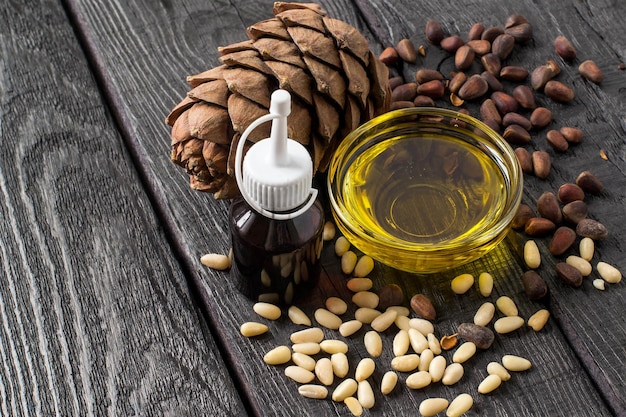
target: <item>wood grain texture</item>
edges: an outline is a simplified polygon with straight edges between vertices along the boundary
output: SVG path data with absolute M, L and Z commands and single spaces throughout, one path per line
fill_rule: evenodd
M 245 28 L 252 23 L 271 17 L 271 1 L 248 2 L 188 1 L 181 5 L 168 2 L 107 2 L 76 0 L 68 4 L 83 37 L 115 116 L 145 180 L 165 228 L 181 255 L 181 260 L 193 274 L 188 277 L 198 291 L 210 323 L 235 370 L 236 381 L 244 389 L 256 415 L 312 416 L 349 415 L 343 404 L 303 399 L 297 395 L 297 385 L 283 376 L 284 367 L 268 367 L 262 363 L 262 354 L 277 345 L 289 343 L 289 334 L 300 327 L 291 325 L 286 317 L 270 324 L 270 333 L 254 340 L 243 339 L 236 330 L 242 322 L 258 318 L 251 311 L 252 302 L 239 295 L 230 283 L 228 274 L 203 269 L 197 260 L 205 252 L 227 252 L 229 245 L 226 223 L 227 204 L 190 190 L 184 172 L 169 162 L 169 131 L 161 120 L 186 93 L 185 76 L 218 65 L 216 47 L 245 39 Z M 551 40 L 561 31 L 571 30 L 578 47 L 602 64 L 608 78 L 601 89 L 577 79 L 570 70 L 562 77 L 574 83 L 579 97 L 572 106 L 555 106 L 560 117 L 555 123 L 584 127 L 586 141 L 565 155 L 555 155 L 555 169 L 546 183 L 528 178 L 525 199 L 532 205 L 542 190 L 552 189 L 582 170 L 591 168 L 608 184 L 606 193 L 589 201 L 593 215 L 611 227 L 611 237 L 599 245 L 598 257 L 624 269 L 624 190 L 623 73 L 613 69 L 624 56 L 624 29 L 611 17 L 624 8 L 618 2 L 589 4 L 572 0 L 558 3 L 523 1 L 453 3 L 423 2 L 358 2 L 361 12 L 348 1 L 322 2 L 332 16 L 348 21 L 367 33 L 375 51 L 406 36 L 423 43 L 422 28 L 427 18 L 438 18 L 450 32 L 463 33 L 476 21 L 497 25 L 513 12 L 525 13 L 536 29 L 534 46 L 517 50 L 514 59 L 529 66 L 542 64 L 551 54 Z M 451 388 L 436 385 L 422 391 L 410 391 L 401 380 L 396 392 L 386 398 L 379 394 L 372 415 L 387 416 L 414 415 L 421 399 L 434 396 L 453 397 L 462 392 L 470 392 L 477 401 L 471 415 L 623 415 L 622 393 L 624 384 L 624 323 L 617 308 L 624 300 L 624 284 L 610 287 L 605 293 L 596 292 L 587 281 L 582 289 L 573 290 L 561 284 L 551 271 L 555 261 L 546 257 L 542 271 L 553 293 L 548 306 L 556 317 L 540 334 L 527 329 L 498 338 L 493 348 L 471 359 L 462 382 Z M 458 297 L 449 290 L 449 281 L 456 273 L 490 271 L 496 279 L 496 290 L 489 300 L 494 301 L 498 295 L 509 295 L 516 300 L 524 318 L 545 305 L 526 300 L 519 278 L 524 269 L 520 256 L 521 237 L 513 234 L 508 241 L 484 258 L 464 268 L 429 277 L 416 277 L 379 266 L 372 275 L 378 290 L 386 282 L 398 283 L 407 295 L 418 291 L 426 293 L 435 302 L 439 315 L 435 326 L 440 335 L 454 332 L 459 322 L 470 321 L 483 299 L 476 291 Z M 516 375 L 491 396 L 478 396 L 475 389 L 486 373 L 486 364 L 509 352 L 533 359 L 533 370 Z M 350 298 L 330 246 L 324 248 L 325 271 L 318 289 L 298 304 L 311 315 L 331 294 Z M 377 386 L 391 359 L 392 330 L 384 334 L 385 348 L 371 383 Z M 366 356 L 361 331 L 349 339 L 352 372 L 359 358 Z M 440 57 L 435 53 L 427 55 L 425 66 L 439 65 Z M 600 147 L 610 154 L 609 162 L 597 157 Z M 409 78 L 416 68 L 406 68 L 403 73 Z M 540 137 L 534 146 L 547 147 Z M 542 242 L 541 248 L 546 254 L 547 242 Z M 327 337 L 339 337 L 328 330 Z M 353 308 L 345 315 L 350 319 Z
M 120 136 L 112 122 L 66 14 L 59 2 L 5 2 L 0 11 L 0 163 L 0 415 L 7 416 L 168 415 L 245 414 L 243 407 L 193 298 L 181 269 L 166 240 Z

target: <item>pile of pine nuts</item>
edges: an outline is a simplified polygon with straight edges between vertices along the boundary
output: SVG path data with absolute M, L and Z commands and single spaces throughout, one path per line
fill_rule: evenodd
M 403 305 L 388 306 L 384 311 L 378 310 L 379 296 L 372 290 L 373 282 L 368 276 L 374 268 L 374 261 L 367 255 L 358 255 L 342 235 L 335 240 L 335 252 L 340 260 L 342 270 L 349 278 L 345 283 L 353 294 L 350 302 L 334 296 L 328 297 L 323 306 L 314 310 L 313 319 L 295 304 L 287 308 L 287 316 L 294 325 L 305 325 L 305 329 L 291 332 L 289 344 L 280 344 L 264 354 L 263 360 L 269 365 L 284 366 L 284 375 L 299 384 L 298 391 L 303 397 L 322 400 L 327 399 L 344 404 L 353 415 L 358 416 L 375 406 L 375 390 L 386 396 L 393 392 L 401 378 L 409 389 L 419 390 L 437 382 L 449 387 L 460 381 L 465 373 L 464 363 L 487 346 L 476 347 L 478 342 L 471 341 L 471 331 L 463 333 L 461 337 L 464 341 L 457 346 L 458 335 L 447 335 L 439 341 L 432 321 L 419 317 L 411 317 L 411 310 Z M 504 316 L 492 323 L 497 334 L 511 333 L 526 324 L 536 331 L 540 331 L 548 321 L 549 311 L 541 309 L 526 322 L 519 316 L 517 307 L 511 297 L 501 296 L 494 303 L 486 302 L 476 311 L 473 325 L 486 328 L 493 321 L 497 308 Z M 504 355 L 499 362 L 491 362 L 487 368 L 487 376 L 476 389 L 479 394 L 490 394 L 511 377 L 511 372 L 522 372 L 531 368 L 531 362 L 525 358 L 513 355 Z M 445 410 L 448 417 L 460 416 L 473 407 L 475 397 L 468 393 L 462 393 L 452 398 L 427 398 L 420 403 L 419 411 L 422 416 L 433 416 Z M 350 365 L 348 353 L 351 337 L 365 327 L 362 342 L 368 356 L 359 360 L 355 367 Z M 281 307 L 258 301 L 252 308 L 260 318 L 273 321 L 281 318 Z M 451 281 L 451 290 L 458 295 L 467 293 L 475 284 L 472 274 L 461 274 Z M 268 325 L 251 320 L 241 325 L 241 335 L 253 337 L 269 332 Z M 383 334 L 392 331 L 396 332 L 392 342 L 393 358 L 389 364 L 381 364 L 379 358 L 383 352 Z M 484 297 L 490 297 L 493 287 L 493 278 L 489 273 L 479 275 L 478 289 Z M 371 382 L 373 373 L 382 366 L 383 375 L 379 387 L 374 387 Z M 327 222 L 326 241 L 334 238 L 334 224 Z M 341 317 L 349 310 L 349 302 L 355 306 L 354 319 Z M 442 352 L 456 348 L 449 362 Z
M 527 326 L 537 332 L 543 329 L 551 316 L 547 309 L 539 309 L 526 320 L 519 315 L 519 311 L 513 299 L 505 295 L 499 296 L 494 303 L 485 300 L 475 312 L 472 323 L 460 323 L 458 333 L 437 338 L 433 320 L 424 319 L 427 310 L 421 308 L 431 302 L 419 293 L 421 303 L 410 303 L 413 311 L 400 303 L 380 308 L 382 291 L 373 291 L 373 282 L 368 276 L 376 265 L 368 255 L 358 255 L 344 236 L 335 237 L 335 225 L 331 222 L 326 222 L 323 235 L 325 243 L 334 240 L 334 251 L 340 262 L 342 271 L 348 278 L 345 284 L 352 294 L 350 301 L 331 295 L 313 314 L 313 319 L 304 311 L 295 305 L 287 307 L 287 315 L 292 324 L 306 327 L 290 334 L 290 343 L 278 345 L 264 354 L 263 359 L 270 366 L 284 366 L 284 375 L 299 384 L 298 391 L 302 397 L 321 400 L 330 398 L 334 402 L 343 403 L 353 415 L 358 416 L 375 406 L 375 388 L 384 396 L 392 394 L 402 376 L 407 389 L 419 390 L 436 383 L 451 387 L 459 382 L 465 374 L 464 364 L 479 351 L 490 348 L 494 335 L 488 326 L 491 324 L 496 334 L 507 334 Z M 511 372 L 523 372 L 533 367 L 529 359 L 509 354 L 503 356 L 499 362 L 490 362 L 487 367 L 487 375 L 475 390 L 480 394 L 489 394 L 511 378 Z M 462 393 L 452 398 L 427 398 L 420 403 L 419 411 L 422 416 L 433 416 L 445 410 L 448 417 L 460 416 L 474 407 L 474 397 L 469 393 Z M 482 272 L 475 281 L 473 274 L 463 273 L 451 280 L 451 291 L 460 296 L 476 288 L 485 299 L 493 294 L 494 280 L 490 273 Z M 580 256 L 569 256 L 567 262 L 587 276 L 586 262 L 594 256 L 593 239 L 582 239 L 580 243 Z M 598 262 L 596 266 L 600 276 L 593 284 L 597 289 L 607 283 L 621 282 L 621 271 L 606 263 Z M 368 356 L 360 359 L 356 366 L 350 366 L 348 353 L 352 336 L 365 327 L 362 342 Z M 281 307 L 267 302 L 256 302 L 252 308 L 258 317 L 271 321 L 280 320 L 283 314 Z M 256 321 L 249 321 L 241 325 L 240 332 L 244 337 L 253 338 L 269 332 L 269 325 Z M 218 270 L 229 269 L 230 256 L 209 253 L 201 258 L 202 264 Z M 392 330 L 396 332 L 392 340 L 393 358 L 389 364 L 381 364 L 379 358 L 385 349 L 382 335 Z M 532 244 L 528 244 L 524 251 L 524 260 L 528 267 L 541 264 L 533 256 Z M 379 387 L 372 386 L 372 376 L 381 366 L 383 374 Z M 342 317 L 350 310 L 349 302 L 355 307 L 353 319 Z M 450 363 L 442 352 L 454 349 Z M 326 337 L 336 332 L 338 337 Z M 495 319 L 497 311 L 502 316 Z M 394 298 L 403 301 L 403 296 Z

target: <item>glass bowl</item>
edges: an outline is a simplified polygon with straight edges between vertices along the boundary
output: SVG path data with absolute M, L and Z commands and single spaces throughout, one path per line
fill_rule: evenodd
M 421 274 L 440 272 L 477 259 L 489 251 L 505 237 L 522 198 L 523 178 L 519 162 L 512 148 L 499 134 L 475 118 L 447 109 L 417 107 L 392 111 L 372 119 L 349 134 L 340 144 L 331 161 L 328 172 L 328 189 L 332 213 L 339 230 L 359 250 L 377 260 L 396 269 Z

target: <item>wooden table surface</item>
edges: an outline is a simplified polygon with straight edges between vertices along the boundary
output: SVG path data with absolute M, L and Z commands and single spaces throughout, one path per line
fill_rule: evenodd
M 0 412 L 4 416 L 130 416 L 266 415 L 271 416 L 349 416 L 344 404 L 300 397 L 295 383 L 284 376 L 284 366 L 267 366 L 261 358 L 276 345 L 289 344 L 289 333 L 301 329 L 284 317 L 271 323 L 268 335 L 248 340 L 239 334 L 240 323 L 260 319 L 252 312 L 252 302 L 235 291 L 228 274 L 201 266 L 200 255 L 211 252 L 226 253 L 230 246 L 227 228 L 228 203 L 189 189 L 187 175 L 169 160 L 170 132 L 162 120 L 188 90 L 185 77 L 219 65 L 217 47 L 244 40 L 247 25 L 272 17 L 272 1 L 111 1 L 89 0 L 2 2 L 0 9 L 0 282 Z M 377 289 L 390 282 L 399 284 L 407 297 L 418 291 L 430 296 L 439 314 L 434 326 L 438 335 L 451 334 L 459 323 L 470 320 L 484 299 L 476 290 L 459 297 L 450 291 L 450 279 L 462 272 L 492 272 L 496 284 L 490 302 L 505 294 L 514 299 L 525 319 L 541 307 L 551 310 L 551 320 L 538 334 L 527 327 L 497 338 L 493 346 L 471 358 L 462 381 L 450 388 L 437 383 L 421 391 L 406 388 L 403 374 L 393 394 L 384 397 L 377 389 L 392 357 L 393 329 L 383 333 L 384 349 L 371 380 L 376 392 L 376 406 L 363 415 L 386 416 L 418 415 L 419 402 L 428 397 L 453 398 L 464 391 L 474 396 L 475 406 L 467 415 L 510 416 L 589 416 L 626 415 L 626 288 L 623 282 L 599 292 L 592 285 L 595 272 L 577 289 L 563 284 L 554 273 L 555 258 L 547 254 L 548 239 L 539 240 L 544 262 L 539 271 L 549 284 L 551 297 L 544 302 L 529 301 L 519 278 L 526 269 L 519 253 L 525 236 L 515 233 L 482 260 L 436 276 L 414 276 L 377 265 L 371 276 Z M 562 78 L 574 86 L 577 98 L 564 106 L 540 98 L 555 111 L 555 126 L 579 126 L 585 133 L 583 143 L 560 155 L 552 151 L 554 167 L 547 180 L 526 177 L 524 201 L 532 206 L 543 191 L 553 191 L 585 169 L 593 171 L 605 184 L 604 193 L 587 199 L 591 215 L 609 228 L 609 237 L 597 244 L 596 258 L 626 270 L 626 72 L 617 67 L 626 60 L 626 1 L 612 0 L 409 1 L 325 0 L 320 3 L 332 15 L 362 30 L 376 53 L 405 37 L 423 45 L 425 20 L 436 18 L 449 33 L 464 35 L 474 22 L 500 26 L 510 13 L 524 14 L 535 28 L 533 44 L 517 51 L 510 63 L 532 68 L 555 56 L 552 41 L 561 33 L 571 38 L 582 57 L 596 60 L 606 76 L 600 87 L 580 79 L 572 65 L 565 64 Z M 330 296 L 350 297 L 330 243 L 323 251 L 324 272 L 318 289 L 298 306 L 311 315 Z M 490 395 L 477 394 L 476 387 L 486 375 L 486 365 L 506 354 L 523 355 L 533 362 L 532 370 L 516 374 Z M 364 329 L 347 339 L 352 376 L 358 359 L 368 355 L 363 345 Z M 427 54 L 421 65 L 436 66 L 437 53 Z M 550 148 L 539 134 L 532 145 L 537 149 Z M 410 77 L 419 66 L 405 66 L 404 76 Z M 337 332 L 327 331 L 327 337 L 340 337 Z

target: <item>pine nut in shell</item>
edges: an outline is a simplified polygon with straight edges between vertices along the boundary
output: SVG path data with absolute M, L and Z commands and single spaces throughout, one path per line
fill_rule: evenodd
M 571 286 L 576 287 L 580 287 L 583 282 L 583 277 L 578 269 L 564 262 L 560 262 L 555 265 L 556 275 L 564 282 Z
M 448 407 L 449 401 L 444 398 L 427 398 L 420 403 L 419 407 L 419 411 L 422 416 L 427 417 L 431 417 L 443 411 Z
M 474 401 L 472 396 L 466 393 L 462 393 L 457 396 L 453 400 L 449 405 L 446 412 L 446 417 L 460 417 L 472 408 Z
M 363 323 L 357 320 L 348 320 L 350 321 L 343 322 L 338 329 L 340 334 L 344 337 L 348 337 L 354 334 L 359 331 L 362 327 Z
M 341 402 L 356 393 L 358 387 L 358 383 L 354 379 L 350 378 L 346 378 L 336 387 L 331 396 L 333 401 L 337 402 Z
M 281 311 L 279 307 L 275 305 L 269 303 L 263 302 L 258 302 L 253 305 L 253 310 L 260 316 L 269 320 L 277 320 L 281 315 Z
M 324 334 L 321 328 L 312 327 L 306 329 L 294 332 L 290 335 L 290 339 L 292 343 L 302 343 L 309 342 L 320 343 L 324 338 Z
M 430 374 L 426 371 L 419 371 L 409 375 L 406 379 L 405 382 L 408 388 L 413 389 L 419 389 L 424 388 L 432 383 L 432 378 Z
M 231 262 L 230 258 L 226 255 L 214 253 L 210 253 L 201 256 L 200 260 L 202 264 L 212 269 L 217 270 L 225 270 L 230 268 Z
M 266 364 L 273 365 L 278 365 L 286 363 L 291 360 L 292 354 L 290 348 L 286 346 L 279 346 L 274 348 L 265 354 L 263 359 Z
M 479 291 L 483 297 L 489 297 L 492 293 L 494 282 L 493 277 L 490 273 L 486 272 L 482 272 L 479 276 L 478 281 Z
M 477 348 L 484 350 L 490 348 L 496 338 L 493 332 L 490 328 L 472 323 L 461 323 L 457 329 L 458 336 L 467 341 L 472 342 L 476 345 Z
M 240 327 L 240 332 L 243 336 L 248 337 L 253 337 L 261 335 L 265 333 L 269 330 L 268 326 L 264 324 L 256 322 L 245 322 Z
M 487 370 L 488 374 L 493 375 L 498 375 L 502 381 L 508 381 L 511 377 L 511 376 L 506 368 L 501 364 L 497 362 L 490 362 L 487 366 Z
M 288 308 L 288 316 L 292 323 L 297 325 L 301 324 L 302 325 L 309 326 L 313 325 L 310 319 L 301 309 L 293 305 Z
M 522 327 L 525 322 L 523 318 L 518 316 L 507 316 L 499 319 L 494 322 L 494 329 L 497 333 L 502 334 L 506 334 L 514 331 Z
M 549 310 L 544 309 L 540 309 L 529 318 L 527 323 L 529 327 L 531 327 L 534 331 L 538 332 L 544 328 L 550 316 Z
M 389 395 L 393 391 L 397 384 L 398 378 L 397 374 L 393 371 L 387 371 L 383 376 L 381 383 L 381 387 L 380 387 L 382 395 Z
M 436 311 L 432 303 L 429 298 L 425 294 L 417 293 L 411 298 L 410 303 L 411 309 L 419 316 L 427 320 L 436 320 Z
M 456 384 L 463 377 L 464 373 L 464 368 L 462 364 L 454 362 L 447 366 L 445 370 L 441 381 L 444 385 L 448 386 Z
M 500 386 L 502 382 L 501 378 L 495 374 L 491 374 L 485 377 L 478 387 L 478 392 L 482 394 L 487 394 L 492 392 Z
M 375 331 L 371 330 L 366 333 L 364 337 L 364 344 L 367 351 L 372 357 L 379 357 L 382 353 L 382 348 L 383 346 L 381 336 Z
M 596 266 L 598 272 L 603 279 L 607 282 L 613 284 L 619 283 L 622 278 L 622 274 L 617 268 L 610 264 L 600 261 Z
M 315 399 L 323 399 L 327 398 L 328 394 L 328 389 L 324 386 L 312 384 L 306 384 L 298 387 L 298 391 L 300 395 L 306 398 Z
M 476 352 L 477 347 L 474 343 L 470 341 L 466 341 L 458 347 L 458 349 L 454 352 L 452 360 L 457 363 L 463 363 L 473 357 Z
M 513 355 L 504 355 L 502 358 L 502 365 L 509 371 L 519 372 L 527 370 L 531 368 L 532 366 L 531 362 L 527 359 L 519 356 Z
M 374 407 L 375 403 L 375 398 L 373 390 L 370 383 L 366 380 L 358 381 L 357 394 L 357 398 L 362 407 L 366 409 L 370 409 Z
M 307 384 L 315 379 L 315 374 L 312 372 L 300 367 L 296 365 L 290 365 L 285 368 L 284 372 L 285 376 L 286 376 L 296 382 L 303 384 Z
M 533 270 L 529 270 L 523 274 L 522 279 L 524 290 L 527 296 L 531 300 L 539 300 L 545 297 L 548 291 L 548 287 L 546 283 L 543 279 L 537 272 Z
M 391 307 L 397 306 L 401 306 L 404 302 L 404 293 L 401 287 L 396 284 L 389 283 L 383 286 L 378 292 L 379 299 L 379 303 L 377 308 L 381 311 L 385 311 Z

